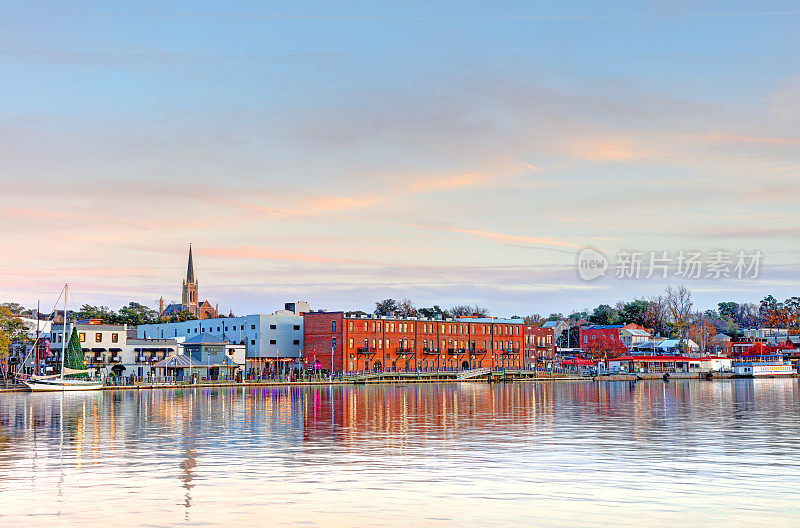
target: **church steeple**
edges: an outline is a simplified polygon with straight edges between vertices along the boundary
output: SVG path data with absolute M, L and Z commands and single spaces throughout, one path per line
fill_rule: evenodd
M 191 243 L 190 242 L 189 252 L 187 272 L 187 276 L 186 280 L 189 285 L 195 283 L 195 279 L 193 266 L 192 251 Z
M 198 291 L 198 283 L 195 278 L 193 266 L 192 249 L 190 244 L 186 279 L 183 281 L 182 292 L 182 301 L 183 309 L 195 312 L 199 302 Z

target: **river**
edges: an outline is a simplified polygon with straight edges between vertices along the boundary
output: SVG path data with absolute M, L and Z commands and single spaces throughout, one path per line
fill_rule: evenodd
M 652 526 L 708 526 L 797 525 L 800 521 L 800 385 L 797 379 L 645 382 L 456 383 L 359 386 L 136 390 L 57 394 L 0 393 L 0 526 L 439 526 Z

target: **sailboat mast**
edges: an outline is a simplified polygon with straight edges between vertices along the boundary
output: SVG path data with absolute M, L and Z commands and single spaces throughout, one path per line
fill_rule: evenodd
M 64 308 L 62 324 L 62 339 L 61 362 L 61 379 L 64 380 L 64 370 L 66 339 L 67 310 L 68 283 L 64 287 Z

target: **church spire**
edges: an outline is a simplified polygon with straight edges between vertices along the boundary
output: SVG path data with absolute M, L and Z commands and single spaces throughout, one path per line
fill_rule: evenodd
M 193 267 L 192 250 L 190 242 L 189 252 L 187 272 L 187 277 L 186 279 L 188 284 L 191 284 L 195 283 L 194 271 Z

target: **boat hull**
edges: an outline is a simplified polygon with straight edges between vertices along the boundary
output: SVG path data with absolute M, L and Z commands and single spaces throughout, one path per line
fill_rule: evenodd
M 97 381 L 73 380 L 37 380 L 35 381 L 29 380 L 24 382 L 27 388 L 32 392 L 40 392 L 87 391 L 102 389 L 104 383 Z

